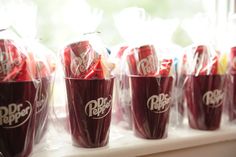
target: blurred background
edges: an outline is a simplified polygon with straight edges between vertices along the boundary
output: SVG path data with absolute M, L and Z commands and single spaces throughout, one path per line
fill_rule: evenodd
M 169 48 L 171 44 L 171 53 L 177 54 L 178 50 L 195 42 L 211 43 L 219 49 L 224 51 L 231 43 L 235 45 L 236 37 L 236 0 L 144 0 L 119 0 L 117 1 L 111 0 L 23 0 L 0 0 L 0 29 L 12 27 L 20 35 L 25 39 L 30 40 L 38 40 L 58 55 L 59 50 L 69 42 L 78 39 L 84 33 L 97 31 L 102 32 L 98 35 L 101 37 L 107 48 L 118 47 L 124 45 L 130 45 L 137 42 L 152 42 L 159 46 L 164 45 Z M 64 87 L 62 78 L 60 78 L 62 72 L 58 70 L 56 81 L 57 85 L 54 89 L 55 94 L 55 105 L 60 106 L 64 109 L 64 98 L 61 93 Z
M 121 0 L 117 1 L 105 0 L 101 0 L 97 1 L 93 0 L 28 0 L 0 0 L 0 27 L 3 27 L 9 23 L 19 28 L 16 29 L 31 38 L 37 38 L 52 50 L 57 51 L 67 42 L 75 39 L 83 33 L 97 31 L 101 32 L 100 35 L 107 47 L 111 47 L 128 41 L 138 36 L 134 35 L 142 31 L 151 27 L 141 27 L 138 22 L 137 25 L 132 19 L 136 18 L 136 23 L 139 18 L 145 21 L 159 21 L 154 24 L 150 22 L 153 26 L 147 34 L 153 31 L 156 36 L 163 30 L 167 32 L 168 40 L 180 46 L 187 46 L 193 42 L 193 37 L 188 33 L 189 29 L 185 30 L 186 21 L 193 18 L 198 17 L 199 22 L 193 21 L 191 26 L 187 21 L 187 28 L 192 27 L 191 31 L 195 30 L 201 26 L 202 18 L 199 21 L 199 16 L 210 19 L 204 26 L 208 25 L 213 26 L 215 31 L 210 35 L 214 34 L 214 40 L 217 38 L 216 44 L 222 38 L 232 33 L 235 27 L 235 0 L 165 0 L 166 1 L 160 0 Z M 128 34 L 134 29 L 136 30 L 132 35 Z M 159 39 L 164 38 L 165 34 L 161 34 Z M 133 11 L 127 11 L 127 8 L 133 8 Z M 141 34 L 139 38 L 146 35 Z M 171 33 L 168 35 L 168 28 Z M 172 26 L 167 28 L 168 24 Z M 194 22 L 198 24 L 194 26 Z

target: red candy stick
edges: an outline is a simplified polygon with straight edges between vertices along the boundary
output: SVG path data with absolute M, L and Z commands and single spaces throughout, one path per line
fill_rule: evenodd
M 217 74 L 218 70 L 218 63 L 219 61 L 218 56 L 215 56 L 212 61 L 213 65 L 212 63 L 210 74 L 214 74 L 213 75 Z
M 205 75 L 207 74 L 207 52 L 208 54 L 207 49 L 207 47 L 203 45 L 201 45 L 197 47 L 195 53 L 194 52 L 194 57 L 196 60 L 196 62 L 194 74 Z
M 171 68 L 173 62 L 172 59 L 163 59 L 161 63 L 161 66 L 159 74 L 162 76 L 169 76 Z
M 130 54 L 127 55 L 127 59 L 129 70 L 131 75 L 137 75 L 138 74 L 137 71 L 137 67 L 136 62 L 135 55 L 134 51 L 136 50 L 132 49 Z
M 100 58 L 97 62 L 85 77 L 85 79 L 103 79 L 104 77 L 103 67 L 102 66 L 101 60 Z

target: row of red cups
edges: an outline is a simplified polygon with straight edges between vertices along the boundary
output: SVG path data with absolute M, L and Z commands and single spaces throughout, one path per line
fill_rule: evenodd
M 112 74 L 113 64 L 108 62 L 106 51 L 103 52 L 96 50 L 90 40 L 84 40 L 67 45 L 63 50 L 61 57 L 62 64 L 64 69 L 67 94 L 67 104 L 70 132 L 72 136 L 73 144 L 85 147 L 97 147 L 104 146 L 108 143 L 111 118 L 114 79 L 116 79 Z M 19 147 L 11 147 L 6 144 L 7 148 L 4 148 L 3 155 L 11 153 L 10 156 L 27 156 L 31 150 L 33 138 L 36 134 L 28 130 L 38 130 L 35 118 L 37 118 L 36 112 L 37 98 L 46 97 L 37 93 L 45 93 L 43 92 L 37 92 L 37 81 L 42 82 L 41 91 L 47 91 L 46 87 L 48 82 L 44 84 L 43 80 L 48 72 L 43 70 L 44 66 L 35 59 L 33 53 L 20 53 L 21 49 L 9 46 L 8 52 L 12 52 L 11 56 L 6 53 L 6 43 L 1 49 L 2 54 L 0 58 L 1 66 L 1 85 L 4 86 L 2 95 L 4 95 L 0 109 L 0 123 L 3 129 L 4 134 L 3 141 L 9 141 L 13 142 L 16 138 L 16 132 L 20 131 L 22 135 L 18 137 Z M 174 85 L 175 79 L 173 71 L 173 60 L 165 58 L 158 58 L 153 45 L 144 45 L 136 48 L 127 49 L 127 53 L 124 58 L 129 68 L 129 74 L 125 74 L 130 83 L 131 99 L 130 108 L 135 134 L 143 138 L 156 139 L 167 137 L 167 131 L 172 100 L 173 98 L 172 90 Z M 197 47 L 192 55 L 187 60 L 190 67 L 185 74 L 187 79 L 185 87 L 187 101 L 189 112 L 189 123 L 192 128 L 212 130 L 219 128 L 220 120 L 224 97 L 225 77 L 218 74 L 218 56 L 207 51 L 201 52 L 203 48 Z M 18 95 L 15 97 L 8 97 L 12 95 Z M 192 69 L 190 64 L 195 64 Z M 11 133 L 8 129 L 12 129 Z
M 53 64 L 53 60 L 45 59 L 49 56 L 41 56 L 43 52 L 39 54 L 35 53 L 31 46 L 17 43 L 14 39 L 1 39 L 0 42 L 0 144 L 0 151 L 3 156 L 24 157 L 28 156 L 32 151 L 33 145 L 39 142 L 43 137 L 46 131 L 48 124 L 49 103 L 52 91 L 51 91 L 53 73 L 55 69 L 55 64 Z
M 111 118 L 111 104 L 114 78 L 111 74 L 107 78 L 101 73 L 107 70 L 105 65 L 102 61 L 101 57 L 94 57 L 99 55 L 97 51 L 90 49 L 93 47 L 86 41 L 87 48 L 80 51 L 82 46 L 85 41 L 81 41 L 69 45 L 64 49 L 62 61 L 64 67 L 67 92 L 68 105 L 70 128 L 74 145 L 78 145 L 84 147 L 98 147 L 106 145 L 108 143 Z M 121 82 L 121 89 L 114 90 L 122 93 L 126 87 L 127 80 L 131 83 L 126 88 L 130 88 L 131 94 L 131 98 L 130 102 L 126 100 L 124 105 L 128 111 L 128 118 L 132 117 L 133 129 L 136 135 L 143 138 L 154 139 L 167 138 L 169 117 L 173 95 L 172 90 L 174 85 L 175 79 L 173 71 L 173 60 L 165 58 L 158 58 L 153 45 L 141 45 L 143 46 L 132 48 L 122 48 L 126 53 L 124 59 L 128 66 L 129 74 L 123 75 L 126 81 L 123 85 Z M 219 58 L 218 54 L 213 51 L 205 50 L 206 46 L 197 46 L 191 54 L 188 63 L 189 69 L 186 69 L 185 93 L 184 95 L 187 100 L 189 125 L 193 128 L 203 130 L 214 130 L 219 128 L 223 105 L 225 98 L 225 74 L 218 74 Z M 92 75 L 92 78 L 86 78 L 88 73 L 97 73 L 99 70 L 99 75 Z M 95 66 L 97 61 L 101 61 L 101 66 Z M 75 64 L 73 60 L 81 60 Z M 95 58 L 86 58 L 90 56 Z M 76 49 L 73 45 L 77 45 Z M 121 52 L 120 56 L 125 52 Z M 81 65 L 84 68 L 80 69 Z
M 153 138 L 155 139 L 167 137 L 167 130 L 169 115 L 169 108 L 174 105 L 178 105 L 178 111 L 181 117 L 184 116 L 183 112 L 185 100 L 186 100 L 189 125 L 192 128 L 202 130 L 217 130 L 220 126 L 223 107 L 228 107 L 227 109 L 230 120 L 235 120 L 236 107 L 234 98 L 235 80 L 233 75 L 233 63 L 235 55 L 235 48 L 231 48 L 231 59 L 229 69 L 229 74 L 226 70 L 222 73 L 222 67 L 220 59 L 220 54 L 209 46 L 199 45 L 191 47 L 184 56 L 183 68 L 178 75 L 174 79 L 174 74 L 169 74 L 172 61 L 166 62 L 166 58 L 159 62 L 158 61 L 155 55 L 155 51 L 152 45 L 147 45 L 128 50 L 128 54 L 125 58 L 128 63 L 129 71 L 131 75 L 118 75 L 118 82 L 115 87 L 117 92 L 115 96 L 116 123 L 123 122 L 125 121 L 134 126 L 133 128 L 136 134 L 144 138 Z M 131 88 L 131 101 L 127 96 L 122 94 L 126 89 L 125 88 Z M 174 96 L 180 93 L 183 93 L 176 100 Z M 172 91 L 177 85 L 177 93 Z M 162 73 L 162 68 L 163 66 L 166 72 Z M 130 85 L 126 78 L 126 77 L 130 79 Z M 131 117 L 132 117 L 132 120 L 126 120 Z M 171 96 L 172 101 L 168 101 Z M 124 99 L 128 101 L 118 101 Z M 123 47 L 120 51 L 124 51 Z M 141 58 L 146 55 L 147 57 Z M 150 47 L 145 49 L 144 47 Z
M 234 62 L 236 54 L 235 47 L 232 47 L 228 55 L 219 53 L 209 46 L 201 45 L 195 47 L 193 52 L 195 56 L 198 56 L 198 61 L 203 64 L 196 63 L 197 67 L 190 77 L 189 74 L 186 70 L 187 68 L 185 67 L 180 75 L 185 78 L 186 83 L 182 85 L 185 89 L 185 98 L 187 102 L 188 108 L 188 115 L 189 123 L 192 128 L 199 128 L 205 130 L 214 130 L 220 128 L 221 118 L 222 112 L 227 114 L 229 121 L 236 121 L 236 104 L 234 99 L 235 87 L 235 67 Z M 190 99 L 186 98 L 190 96 L 191 87 L 196 94 L 204 99 L 204 100 L 194 98 Z M 198 74 L 196 76 L 196 69 L 198 70 Z M 199 106 L 193 104 L 204 104 Z M 207 93 L 201 92 L 196 92 L 199 91 L 204 91 Z M 186 53 L 184 57 L 186 57 Z M 195 82 L 192 81 L 195 80 Z
M 106 63 L 101 59 L 104 55 L 94 49 L 90 42 L 91 41 L 80 41 L 75 43 L 70 44 L 63 49 L 62 62 L 64 68 L 67 94 L 70 128 L 70 132 L 72 136 L 73 144 L 85 147 L 98 147 L 106 145 L 108 143 L 109 135 L 109 130 L 111 121 L 112 99 L 113 93 L 114 76 L 110 74 L 107 76 L 103 75 L 108 71 Z M 132 49 L 127 56 L 132 75 L 129 77 L 132 83 L 132 104 L 133 118 L 135 122 L 140 122 L 144 121 L 151 124 L 141 124 L 148 126 L 154 126 L 153 131 L 149 137 L 143 136 L 147 138 L 161 138 L 167 135 L 167 126 L 169 115 L 169 106 L 171 98 L 171 92 L 173 79 L 170 75 L 169 77 L 172 65 L 172 60 L 164 59 L 162 61 L 161 68 L 157 72 L 157 67 L 154 47 L 150 45 L 146 45 L 139 48 Z M 136 134 L 149 132 L 148 128 L 142 127 L 136 123 Z M 139 112 L 150 112 L 150 116 L 147 121 L 146 116 L 141 116 Z M 137 56 L 140 58 L 140 62 L 136 63 L 135 57 Z M 144 75 L 142 77 L 137 76 L 136 72 Z M 87 78 L 88 73 L 89 74 L 94 77 L 91 78 Z M 155 125 L 156 121 L 160 121 L 161 124 Z M 148 106 L 145 101 L 150 98 Z M 99 61 L 101 66 L 96 66 Z M 134 116 L 136 112 L 138 116 Z M 158 132 L 161 128 L 162 132 Z
M 229 99 L 226 99 L 226 107 L 227 113 L 229 116 L 229 120 L 234 122 L 235 120 L 236 122 L 236 96 L 235 98 L 236 90 L 236 47 L 232 47 L 230 52 L 229 59 L 229 69 L 228 73 L 227 78 L 226 77 L 228 83 L 226 85 L 226 89 L 227 93 L 226 93 L 229 97 Z

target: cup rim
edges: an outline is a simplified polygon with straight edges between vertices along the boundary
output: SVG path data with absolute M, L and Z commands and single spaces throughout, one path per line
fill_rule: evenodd
M 24 80 L 20 81 L 0 81 L 0 84 L 4 84 L 17 83 L 34 83 L 37 81 L 33 80 L 27 80 L 23 81 Z
M 205 76 L 209 77 L 213 76 L 211 77 L 218 76 L 223 76 L 221 77 L 226 76 L 228 75 L 226 74 L 217 74 L 203 75 L 199 75 L 195 76 L 194 74 L 188 74 L 185 76 L 190 77 L 188 76 L 193 77 L 201 77 Z
M 105 80 L 111 80 L 115 78 L 115 77 L 113 74 L 111 77 L 107 78 L 103 78 L 101 79 L 102 78 L 91 79 L 77 78 L 68 77 L 64 77 L 65 80 L 74 80 L 87 81 L 95 81 L 95 80 L 99 81 L 100 80 L 100 81 Z
M 157 76 L 147 76 L 133 75 L 127 75 L 128 77 L 133 78 L 174 78 L 174 76 L 159 76 L 161 75 Z

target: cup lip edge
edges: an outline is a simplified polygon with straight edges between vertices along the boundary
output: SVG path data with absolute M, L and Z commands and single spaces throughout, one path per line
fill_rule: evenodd
M 174 78 L 174 76 L 147 76 L 133 75 L 127 75 L 128 77 L 133 78 Z
M 221 77 L 226 76 L 228 75 L 226 74 L 217 74 L 203 75 L 199 75 L 195 76 L 194 74 L 188 74 L 185 76 L 190 77 L 188 76 L 193 77 L 200 77 L 207 76 L 208 77 L 213 76 L 211 77 L 216 76 L 223 76 Z
M 110 80 L 114 79 L 115 77 L 113 74 L 112 76 L 108 78 L 104 78 L 100 79 L 102 78 L 90 79 L 78 78 L 68 77 L 64 77 L 65 80 L 74 80 L 87 81 L 97 81 Z
M 0 81 L 0 84 L 4 84 L 17 83 L 34 83 L 37 81 L 33 80 L 27 80 L 23 81 L 24 80 L 20 81 Z

